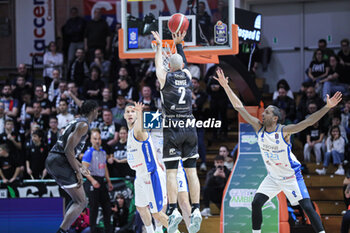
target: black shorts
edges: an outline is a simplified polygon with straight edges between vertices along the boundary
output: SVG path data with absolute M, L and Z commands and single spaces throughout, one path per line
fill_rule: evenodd
M 75 171 L 73 169 L 69 163 L 68 160 L 64 154 L 54 153 L 50 152 L 46 160 L 45 165 L 46 168 L 48 172 L 62 188 L 73 188 L 77 186 L 78 182 Z
M 163 161 L 165 162 L 170 161 L 174 161 L 182 159 L 184 161 L 190 158 L 199 158 L 198 149 L 198 141 L 196 128 L 190 128 L 163 128 L 163 136 L 164 140 L 163 149 Z

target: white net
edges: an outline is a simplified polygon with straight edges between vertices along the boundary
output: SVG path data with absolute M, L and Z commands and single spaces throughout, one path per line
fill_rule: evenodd
M 169 66 L 170 58 L 173 53 L 175 50 L 175 45 L 176 44 L 172 43 L 171 44 L 165 41 L 163 41 L 162 52 L 163 69 L 167 72 L 169 72 Z M 157 46 L 156 43 L 152 43 L 152 48 L 155 52 L 157 50 Z

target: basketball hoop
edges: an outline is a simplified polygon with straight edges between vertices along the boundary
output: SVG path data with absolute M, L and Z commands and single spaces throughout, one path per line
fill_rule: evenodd
M 176 53 L 176 46 L 173 40 L 162 40 L 162 57 L 163 65 L 162 63 L 163 69 L 167 72 L 169 72 L 169 64 L 171 55 Z M 157 45 L 156 41 L 152 41 L 151 45 L 153 50 L 156 51 L 157 49 Z M 184 42 L 181 43 L 184 44 Z

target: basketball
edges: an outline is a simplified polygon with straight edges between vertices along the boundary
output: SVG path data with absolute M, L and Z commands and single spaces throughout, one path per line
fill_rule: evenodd
M 172 15 L 169 21 L 168 22 L 168 26 L 169 30 L 173 33 L 177 33 L 179 32 L 183 33 L 183 32 L 187 31 L 187 30 L 189 26 L 189 21 L 186 16 L 180 13 L 178 13 L 173 15 Z

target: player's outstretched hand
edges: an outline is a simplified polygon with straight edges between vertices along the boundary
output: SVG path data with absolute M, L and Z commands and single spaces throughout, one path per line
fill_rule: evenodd
M 219 67 L 216 71 L 218 78 L 214 77 L 213 78 L 219 82 L 222 87 L 224 87 L 228 85 L 228 77 L 225 77 L 223 70 L 220 68 Z
M 137 112 L 141 112 L 141 114 L 144 107 L 144 104 L 140 102 L 135 102 L 135 106 L 134 110 Z
M 162 42 L 160 38 L 159 33 L 156 31 L 151 31 L 152 35 L 153 33 L 154 38 L 156 41 L 158 45 L 162 43 Z
M 182 34 L 181 32 L 176 33 L 172 33 L 172 37 L 174 41 L 175 44 L 179 44 L 183 42 L 181 41 L 183 41 L 185 36 L 186 36 L 186 32 L 185 30 Z
M 332 96 L 334 97 L 330 98 L 329 97 L 328 93 L 327 96 L 327 107 L 332 108 L 336 106 L 342 99 L 342 93 L 338 91 Z

